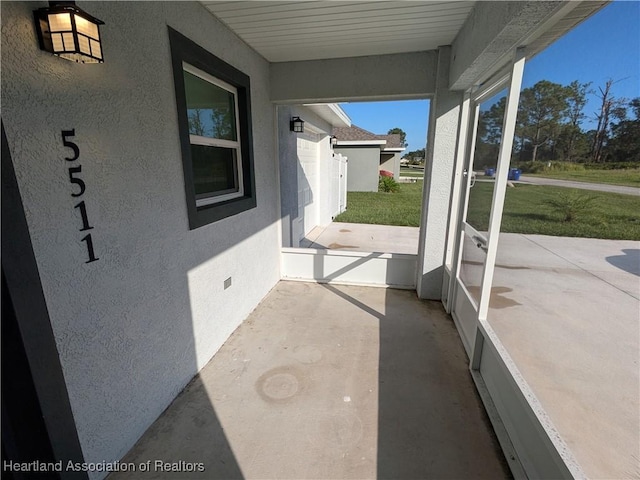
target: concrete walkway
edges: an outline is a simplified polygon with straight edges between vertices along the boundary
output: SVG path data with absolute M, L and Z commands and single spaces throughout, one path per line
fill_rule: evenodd
M 417 256 L 418 248 L 419 227 L 413 227 L 343 223 L 334 222 L 326 227 L 317 227 L 312 230 L 301 244 L 301 248 L 308 248 L 371 252 L 413 254 Z
M 640 242 L 511 234 L 501 234 L 488 320 L 589 478 L 607 479 L 640 478 Z
M 588 476 L 592 478 L 639 478 L 640 424 L 640 242 L 514 234 L 503 234 L 500 238 L 489 316 L 490 322 Z M 369 235 L 379 242 L 374 245 L 382 251 L 396 248 L 394 227 L 372 226 L 391 229 L 386 235 L 376 232 L 372 235 L 364 234 L 367 225 L 334 223 L 331 229 L 322 230 L 322 246 L 336 243 L 368 246 Z M 362 228 L 358 241 L 341 241 L 347 235 L 355 235 Z M 472 264 L 479 282 L 482 274 L 482 264 Z M 417 246 L 417 231 L 413 240 Z
M 519 181 L 522 183 L 527 183 L 535 185 L 544 185 L 565 187 L 589 190 L 624 194 L 631 195 L 640 196 L 640 188 L 628 186 L 625 186 L 602 184 L 555 179 L 541 177 L 521 176 Z
M 203 463 L 205 471 L 185 474 L 165 472 L 112 474 L 108 479 L 153 478 L 338 479 L 498 479 L 511 477 L 467 368 L 468 361 L 452 321 L 439 302 L 418 301 L 414 292 L 388 289 L 323 285 L 284 281 L 279 283 L 225 344 L 217 354 L 144 435 L 123 461 L 136 463 L 152 461 Z

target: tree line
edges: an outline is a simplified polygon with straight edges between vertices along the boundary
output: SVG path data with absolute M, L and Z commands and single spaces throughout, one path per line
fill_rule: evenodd
M 611 90 L 614 81 L 610 80 L 595 90 L 591 88 L 591 83 L 572 82 L 568 85 L 563 85 L 543 80 L 522 91 L 519 103 L 514 141 L 513 159 L 521 161 L 555 160 L 573 162 L 640 162 L 640 97 L 631 100 L 613 97 Z M 476 164 L 495 164 L 499 147 L 506 101 L 506 97 L 502 97 L 487 110 L 481 111 L 478 126 L 476 150 Z M 595 94 L 599 101 L 599 108 L 593 115 L 597 127 L 586 131 L 582 125 L 587 116 L 585 108 L 589 94 Z

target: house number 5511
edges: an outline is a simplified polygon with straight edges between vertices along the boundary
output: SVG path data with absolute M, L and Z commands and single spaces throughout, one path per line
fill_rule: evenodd
M 82 197 L 86 190 L 86 185 L 80 176 L 83 167 L 80 164 L 68 167 L 68 176 L 70 183 L 74 185 L 71 196 L 75 198 Z M 64 146 L 68 148 L 73 152 L 72 156 L 64 157 L 67 162 L 74 162 L 78 160 L 80 156 L 80 150 L 77 144 L 69 140 L 69 138 L 75 136 L 75 129 L 70 130 L 62 130 L 62 141 Z M 87 208 L 84 199 L 74 206 L 80 213 L 83 228 L 78 229 L 81 232 L 92 230 L 94 227 L 90 225 L 87 212 Z M 99 260 L 95 253 L 91 233 L 89 233 L 80 240 L 86 243 L 88 259 L 85 263 L 90 263 Z

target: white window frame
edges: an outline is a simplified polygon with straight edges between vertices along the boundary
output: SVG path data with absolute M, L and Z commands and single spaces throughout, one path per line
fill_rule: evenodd
M 191 144 L 224 148 L 235 150 L 235 181 L 238 189 L 230 193 L 222 194 L 200 194 L 208 196 L 200 198 L 196 198 L 196 207 L 200 207 L 226 201 L 244 196 L 244 185 L 242 156 L 240 140 L 240 133 L 238 95 L 237 88 L 185 62 L 182 62 L 183 70 L 233 94 L 235 111 L 234 114 L 236 139 L 235 141 L 195 135 L 189 134 Z

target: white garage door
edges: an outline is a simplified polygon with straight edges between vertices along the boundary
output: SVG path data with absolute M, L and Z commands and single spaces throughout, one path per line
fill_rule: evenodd
M 306 138 L 299 136 L 297 140 L 298 170 L 298 224 L 297 229 L 300 240 L 318 224 L 319 186 L 319 147 L 318 142 L 311 138 Z

